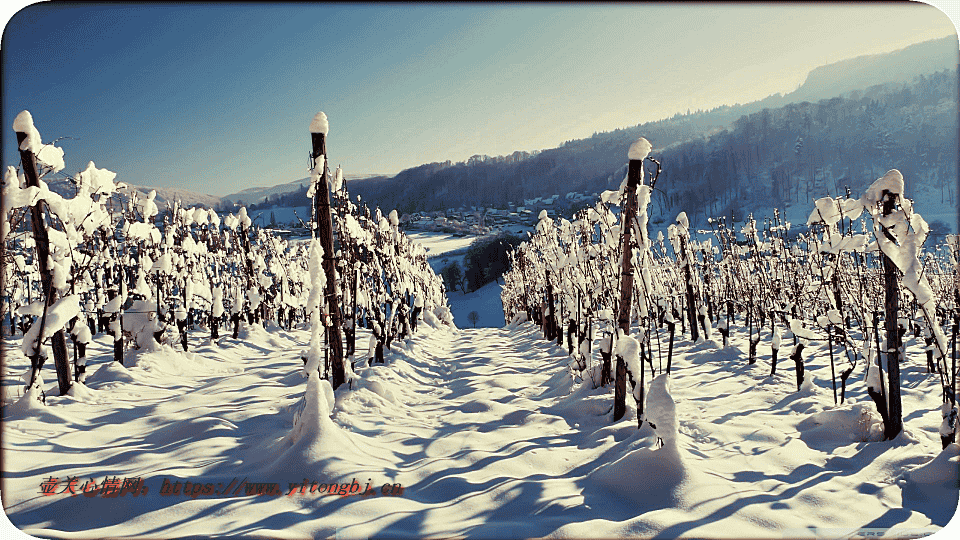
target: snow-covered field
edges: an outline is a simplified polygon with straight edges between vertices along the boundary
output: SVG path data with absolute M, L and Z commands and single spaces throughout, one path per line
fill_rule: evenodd
M 502 288 L 500 283 L 494 282 L 486 285 L 477 290 L 465 294 L 461 291 L 447 291 L 447 298 L 456 325 L 461 328 L 472 328 L 473 324 L 469 321 L 469 314 L 475 310 L 478 314 L 477 328 L 504 326 L 503 305 L 500 297 Z M 459 237 L 443 233 L 411 232 L 406 235 L 413 241 L 421 244 L 428 249 L 427 253 L 431 267 L 437 272 L 445 265 L 455 261 L 464 267 L 464 256 L 468 247 L 477 237 L 473 236 Z
M 466 249 L 477 237 L 473 236 L 456 236 L 444 233 L 420 232 L 407 232 L 406 235 L 411 241 L 422 244 L 426 248 L 428 257 L 432 259 L 441 255 Z
M 191 352 L 129 353 L 123 367 L 110 362 L 111 346 L 101 335 L 92 345 L 88 381 L 70 396 L 56 396 L 55 382 L 46 384 L 47 406 L 21 409 L 11 404 L 28 363 L 9 339 L 4 342 L 3 505 L 12 522 L 31 535 L 52 538 L 260 536 L 281 538 L 446 537 L 754 537 L 916 537 L 932 533 L 947 523 L 957 508 L 957 444 L 940 452 L 939 382 L 927 372 L 917 342 L 909 337 L 903 374 L 905 431 L 894 441 L 873 443 L 879 419 L 864 392 L 863 373 L 859 368 L 849 380 L 846 405 L 834 407 L 825 344 L 814 342 L 804 352 L 814 387 L 798 393 L 791 361 L 781 360 L 776 377 L 770 377 L 769 348 L 761 343 L 758 363 L 747 365 L 745 332 L 735 326 L 730 348 L 678 339 L 671 377 L 648 378 L 647 416 L 658 424 L 637 429 L 636 410 L 629 396 L 627 416 L 611 422 L 612 386 L 597 389 L 572 377 L 565 350 L 543 340 L 536 327 L 467 329 L 433 328 L 422 322 L 420 333 L 386 351 L 386 364 L 368 367 L 361 347 L 357 381 L 336 391 L 331 416 L 325 414 L 328 392 L 316 384 L 296 435 L 293 423 L 307 386 L 300 354 L 309 341 L 309 330 L 247 327 L 238 341 L 225 336 L 213 344 L 194 332 Z M 141 479 L 146 492 L 115 497 L 81 494 L 112 479 Z M 244 483 L 277 483 L 276 495 L 247 493 Z M 354 480 L 361 494 L 333 495 L 318 492 L 336 482 L 349 492 Z M 56 484 L 52 495 L 41 494 L 44 483 Z
M 469 313 L 476 311 L 478 315 L 477 328 L 501 327 L 504 323 L 503 308 L 501 297 L 502 285 L 498 282 L 491 282 L 475 291 L 469 292 L 465 294 L 460 291 L 448 291 L 447 297 L 451 311 L 454 317 L 455 324 L 460 328 L 474 328 L 469 319 Z

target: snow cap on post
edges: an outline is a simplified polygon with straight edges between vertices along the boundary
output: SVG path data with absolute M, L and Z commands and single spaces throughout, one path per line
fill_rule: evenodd
M 896 169 L 892 169 L 883 176 L 875 181 L 867 190 L 861 198 L 861 203 L 868 208 L 875 206 L 883 199 L 883 191 L 886 190 L 892 194 L 902 196 L 904 191 L 904 182 L 902 174 Z
M 324 112 L 318 112 L 314 117 L 310 125 L 309 131 L 312 133 L 321 133 L 326 136 L 329 131 L 329 125 L 327 117 Z
M 19 149 L 32 151 L 35 155 L 39 150 L 41 143 L 40 134 L 34 125 L 31 113 L 26 110 L 22 110 L 16 117 L 13 124 L 14 131 L 18 133 L 23 133 L 27 136 L 20 145 Z
M 630 147 L 628 153 L 628 158 L 631 160 L 644 160 L 649 154 L 652 149 L 651 143 L 643 137 L 639 137 Z
M 24 135 L 23 139 L 19 146 L 19 151 L 28 151 L 34 154 L 39 161 L 52 168 L 54 172 L 59 172 L 65 168 L 64 161 L 64 154 L 63 150 L 50 144 L 46 145 L 43 144 L 39 133 L 34 124 L 31 113 L 26 110 L 22 110 L 16 117 L 13 124 L 14 131 Z

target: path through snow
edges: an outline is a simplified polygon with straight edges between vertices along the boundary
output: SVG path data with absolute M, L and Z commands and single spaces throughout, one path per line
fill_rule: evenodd
M 296 449 L 285 441 L 305 387 L 299 355 L 308 340 L 308 332 L 250 327 L 242 338 L 205 342 L 188 355 L 169 350 L 148 355 L 128 355 L 127 368 L 110 363 L 111 344 L 99 340 L 93 345 L 89 391 L 75 398 L 55 396 L 52 382 L 43 412 L 4 410 L 3 502 L 7 513 L 17 526 L 36 536 L 134 537 L 267 535 L 277 537 L 463 536 L 478 537 L 689 535 L 698 536 L 810 536 L 862 527 L 891 527 L 929 533 L 943 525 L 956 508 L 956 490 L 903 482 L 903 472 L 938 455 L 936 411 L 926 410 L 935 381 L 908 365 L 904 370 L 908 436 L 884 443 L 849 440 L 854 427 L 869 421 L 856 406 L 833 408 L 824 354 L 813 354 L 807 369 L 817 382 L 813 392 L 797 394 L 792 371 L 784 364 L 776 377 L 766 377 L 769 363 L 745 364 L 745 339 L 733 339 L 734 347 L 678 342 L 672 386 L 679 419 L 680 477 L 665 481 L 653 457 L 658 438 L 647 424 L 638 431 L 633 403 L 622 421 L 611 423 L 612 390 L 573 383 L 564 350 L 544 341 L 532 324 L 515 329 L 428 329 L 388 351 L 386 365 L 358 366 L 359 385 L 337 391 L 333 426 L 314 445 Z M 68 477 L 101 482 L 107 477 L 142 477 L 150 491 L 146 495 L 111 498 L 40 494 L 40 484 L 54 476 L 65 489 Z M 355 481 L 364 488 L 369 482 L 376 495 L 343 497 L 310 493 L 312 485 Z M 209 483 L 215 493 L 160 495 L 164 481 Z M 281 496 L 233 494 L 240 480 L 279 483 Z M 5 395 L 10 399 L 27 360 L 13 353 L 4 366 Z M 386 496 L 382 485 L 403 485 L 403 494 Z M 847 395 L 859 402 L 863 392 L 853 389 Z

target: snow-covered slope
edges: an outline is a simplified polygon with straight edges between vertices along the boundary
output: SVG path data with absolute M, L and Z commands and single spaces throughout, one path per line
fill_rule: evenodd
M 909 337 L 903 372 L 905 430 L 895 441 L 876 442 L 877 415 L 864 393 L 861 369 L 851 377 L 845 405 L 833 406 L 829 358 L 822 342 L 805 350 L 812 386 L 797 393 L 792 370 L 782 363 L 778 376 L 769 377 L 769 350 L 761 349 L 757 365 L 747 365 L 745 330 L 735 326 L 730 348 L 678 338 L 670 381 L 654 358 L 658 377 L 649 385 L 646 413 L 658 426 L 638 428 L 633 398 L 622 421 L 611 422 L 612 386 L 598 388 L 573 376 L 565 350 L 544 341 L 535 326 L 460 330 L 423 323 L 417 336 L 394 344 L 382 365 L 368 366 L 364 346 L 370 334 L 361 331 L 356 379 L 332 393 L 324 381 L 314 385 L 305 409 L 301 398 L 308 387 L 299 356 L 309 337 L 305 329 L 245 327 L 240 340 L 223 337 L 213 344 L 194 331 L 192 352 L 130 353 L 123 367 L 111 361 L 112 344 L 101 337 L 92 344 L 89 381 L 68 396 L 56 396 L 55 383 L 47 385 L 46 406 L 13 407 L 26 362 L 8 339 L 4 369 L 3 504 L 12 521 L 31 535 L 64 538 L 209 536 L 332 537 L 636 537 L 846 537 L 883 531 L 895 537 L 926 535 L 944 526 L 957 507 L 957 444 L 940 451 L 938 381 L 925 372 L 920 345 Z M 114 479 L 142 480 L 146 490 L 117 497 L 86 496 Z M 302 408 L 301 423 L 295 437 L 293 423 Z
M 221 198 L 213 195 L 199 193 L 184 189 L 167 187 L 161 187 L 137 186 L 131 185 L 131 187 L 144 194 L 148 194 L 152 190 L 156 190 L 157 194 L 155 201 L 158 206 L 161 210 L 168 208 L 173 205 L 175 201 L 179 200 L 185 208 L 190 207 L 202 206 L 209 209 L 214 208 L 220 203 Z
M 456 325 L 461 328 L 473 328 L 473 324 L 468 317 L 470 313 L 476 311 L 478 318 L 476 326 L 479 328 L 503 326 L 504 322 L 501 295 L 502 287 L 501 283 L 495 281 L 487 284 L 474 291 L 466 293 L 459 291 L 448 292 L 447 296 L 451 311 Z
M 252 187 L 222 197 L 223 200 L 245 204 L 261 203 L 268 197 L 294 192 L 309 184 L 309 177 L 305 177 L 300 179 L 272 186 L 264 187 Z M 378 174 L 353 174 L 345 173 L 344 177 L 348 184 L 353 181 L 382 176 Z

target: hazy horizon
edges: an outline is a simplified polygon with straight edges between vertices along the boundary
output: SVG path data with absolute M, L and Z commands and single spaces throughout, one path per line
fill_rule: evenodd
M 850 58 L 898 50 L 912 44 L 956 34 L 956 28 L 939 9 L 922 4 L 788 4 L 484 5 L 125 4 L 34 4 L 16 14 L 6 26 L 3 41 L 4 166 L 18 163 L 10 125 L 19 110 L 30 110 L 45 143 L 64 136 L 57 144 L 65 150 L 66 174 L 76 173 L 90 161 L 118 173 L 117 180 L 134 184 L 178 188 L 221 196 L 258 186 L 273 186 L 306 177 L 309 122 L 321 109 L 330 117 L 329 160 L 349 174 L 392 173 L 425 163 L 556 147 L 569 140 L 696 110 L 750 102 L 796 89 L 813 68 Z

